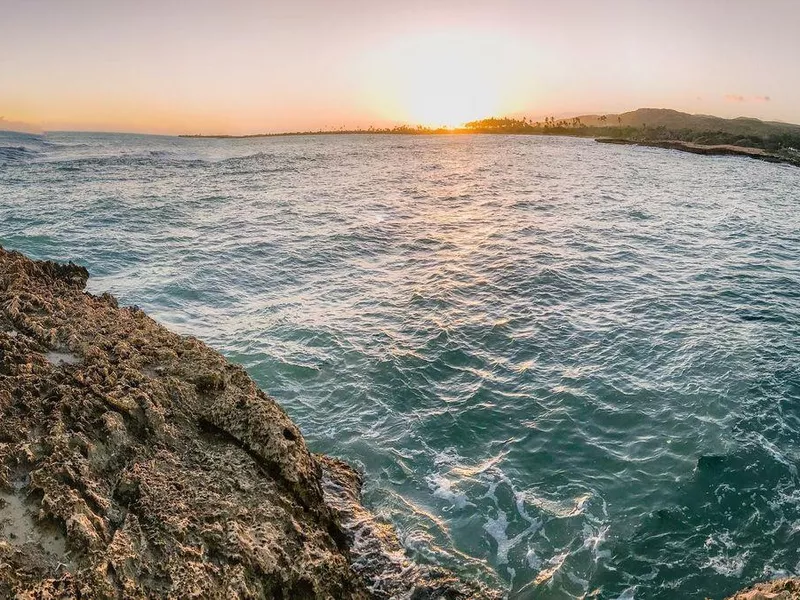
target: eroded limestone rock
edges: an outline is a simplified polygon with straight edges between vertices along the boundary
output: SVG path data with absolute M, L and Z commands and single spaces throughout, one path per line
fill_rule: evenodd
M 456 599 L 497 597 L 478 585 L 462 583 L 446 571 L 415 565 L 406 559 L 392 529 L 374 522 L 359 503 L 360 477 L 340 460 L 312 456 L 297 428 L 275 402 L 258 389 L 242 368 L 231 364 L 197 339 L 179 336 L 158 325 L 137 308 L 121 308 L 110 294 L 97 297 L 83 292 L 89 274 L 83 267 L 31 260 L 0 248 L 0 598 L 257 598 L 284 599 L 441 598 Z
M 742 591 L 729 598 L 729 600 L 796 600 L 800 598 L 800 580 L 793 578 L 787 578 L 758 584 L 752 587 Z
M 241 367 L 230 364 L 198 340 L 177 335 L 156 324 L 139 309 L 119 308 L 111 296 L 95 297 L 82 291 L 89 274 L 80 266 L 31 261 L 19 254 L 0 250 L 0 581 L 0 597 L 41 598 L 76 597 L 172 597 L 368 598 L 363 580 L 352 571 L 344 533 L 323 500 L 319 467 L 299 432 L 281 408 L 256 387 Z

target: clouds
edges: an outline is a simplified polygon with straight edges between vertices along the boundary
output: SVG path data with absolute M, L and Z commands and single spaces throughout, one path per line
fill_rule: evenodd
M 42 129 L 38 125 L 17 121 L 9 120 L 0 114 L 0 131 L 13 131 L 31 133 L 41 133 Z
M 765 95 L 761 96 L 757 96 L 747 97 L 742 95 L 734 94 L 728 94 L 724 96 L 724 97 L 727 102 L 743 103 L 746 102 L 759 102 L 757 103 L 770 102 L 772 97 Z

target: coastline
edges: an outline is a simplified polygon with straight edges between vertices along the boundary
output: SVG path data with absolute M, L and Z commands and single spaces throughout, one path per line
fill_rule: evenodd
M 800 597 L 800 579 L 796 578 L 785 578 L 757 584 L 738 592 L 732 596 L 726 600 L 795 600 Z
M 729 144 L 699 144 L 692 142 L 668 139 L 662 140 L 641 140 L 623 137 L 598 137 L 595 130 L 568 129 L 549 131 L 488 130 L 465 128 L 443 129 L 403 128 L 380 130 L 309 131 L 299 132 L 268 133 L 239 135 L 179 135 L 178 138 L 193 139 L 224 139 L 233 140 L 258 138 L 342 135 L 391 135 L 414 136 L 465 135 L 519 135 L 592 139 L 598 143 L 621 145 L 629 145 L 667 149 L 708 156 L 733 156 L 746 157 L 767 162 L 785 164 L 800 167 L 800 152 L 795 156 L 771 152 L 762 148 Z
M 665 140 L 643 141 L 621 138 L 601 138 L 594 139 L 599 143 L 621 145 L 631 145 L 676 150 L 684 152 L 708 156 L 734 156 L 747 157 L 768 162 L 788 164 L 800 167 L 800 156 L 794 158 L 783 156 L 758 148 L 723 144 L 717 145 L 705 145 L 675 140 Z
M 180 336 L 164 328 L 135 307 L 120 308 L 112 295 L 94 296 L 84 291 L 89 275 L 83 266 L 32 260 L 0 247 L 0 526 L 0 597 L 96 598 L 239 597 L 375 599 L 500 599 L 504 594 L 440 568 L 415 563 L 407 557 L 394 529 L 371 514 L 361 503 L 362 475 L 343 461 L 310 452 L 298 428 L 275 401 L 261 391 L 244 371 L 195 338 Z M 731 600 L 789 599 L 800 597 L 800 580 L 792 578 L 757 584 L 731 596 Z
M 195 338 L 180 336 L 164 328 L 135 307 L 121 308 L 112 295 L 94 296 L 83 291 L 90 274 L 81 266 L 34 260 L 0 248 L 0 539 L 0 597 L 156 597 L 397 598 L 500 598 L 501 594 L 442 569 L 413 563 L 405 554 L 392 527 L 379 521 L 360 504 L 361 475 L 344 462 L 311 453 L 296 425 L 276 402 L 259 389 L 244 371 Z

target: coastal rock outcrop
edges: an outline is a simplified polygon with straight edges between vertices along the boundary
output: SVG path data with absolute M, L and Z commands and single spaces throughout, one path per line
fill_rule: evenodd
M 728 600 L 795 600 L 800 598 L 800 580 L 793 578 L 787 578 L 759 584 L 731 596 Z
M 747 147 L 724 144 L 707 145 L 678 140 L 646 140 L 603 137 L 594 139 L 600 143 L 622 145 L 631 145 L 676 150 L 689 153 L 710 156 L 733 156 L 746 157 L 767 162 L 789 164 L 795 166 L 800 166 L 800 156 L 795 153 L 791 154 L 770 152 L 760 148 Z
M 279 405 L 261 391 L 244 371 L 196 339 L 178 335 L 157 324 L 138 308 L 120 308 L 111 295 L 94 296 L 83 291 L 89 275 L 84 267 L 32 260 L 0 248 L 0 598 L 130 598 L 177 597 L 218 598 L 459 598 L 488 596 L 481 587 L 463 584 L 447 573 L 424 568 L 419 580 L 383 589 L 365 562 L 359 569 L 358 559 L 365 551 L 353 549 L 355 514 L 359 490 L 359 476 L 346 464 L 310 453 L 301 434 Z M 400 552 L 392 531 L 383 542 Z

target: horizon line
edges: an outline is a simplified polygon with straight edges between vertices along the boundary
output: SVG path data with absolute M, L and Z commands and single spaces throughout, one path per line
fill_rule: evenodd
M 160 137 L 207 138 L 239 138 L 301 135 L 340 134 L 354 133 L 365 134 L 373 133 L 378 134 L 385 133 L 393 129 L 422 129 L 441 134 L 448 130 L 459 134 L 470 121 L 454 126 L 441 125 L 432 126 L 402 122 L 380 127 L 369 125 L 366 129 L 362 126 L 334 129 L 266 131 L 250 133 L 231 134 L 219 133 L 161 133 L 150 131 L 88 129 L 38 129 L 35 125 L 24 122 L 12 121 L 7 122 L 31 127 L 29 128 L 3 129 L 3 117 L 0 115 L 0 133 L 19 133 L 31 135 L 45 135 L 51 133 L 70 133 L 120 135 L 139 135 Z M 582 117 L 619 116 L 643 110 L 657 110 L 670 111 L 689 116 L 708 117 L 729 121 L 744 119 L 776 124 L 800 127 L 800 123 L 778 120 L 766 120 L 745 115 L 734 117 L 724 117 L 707 113 L 690 113 L 671 108 L 639 107 L 634 109 L 620 112 L 574 112 L 562 113 L 558 120 Z M 472 120 L 477 121 L 491 119 L 513 119 L 517 120 L 528 119 L 525 115 L 517 116 L 507 115 L 503 116 L 487 116 Z M 546 118 L 556 118 L 550 115 Z M 376 131 L 370 131 L 373 127 Z

